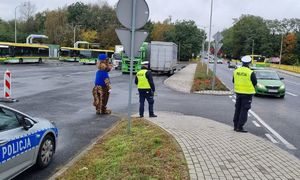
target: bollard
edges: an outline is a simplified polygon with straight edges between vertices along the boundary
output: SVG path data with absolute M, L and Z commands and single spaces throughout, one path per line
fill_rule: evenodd
M 8 70 L 6 70 L 4 76 L 4 97 L 7 98 L 11 98 L 11 72 Z
M 0 102 L 18 102 L 18 100 L 14 99 L 11 98 L 11 72 L 8 70 L 6 70 L 4 74 L 4 98 L 0 98 Z

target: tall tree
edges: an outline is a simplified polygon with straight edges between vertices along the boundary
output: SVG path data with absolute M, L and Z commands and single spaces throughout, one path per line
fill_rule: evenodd
M 203 39 L 205 32 L 202 30 L 198 29 L 194 21 L 190 20 L 191 21 L 187 21 L 183 20 L 184 21 L 178 21 L 175 23 L 175 27 L 166 33 L 166 41 L 170 41 L 175 43 L 179 46 L 180 52 L 180 59 L 185 60 L 189 60 L 192 56 L 192 54 L 196 55 L 200 52 Z
M 55 44 L 59 44 L 63 46 L 69 45 L 69 47 L 72 43 L 72 29 L 68 26 L 67 25 L 67 15 L 66 17 L 67 12 L 65 10 L 59 9 L 56 11 L 51 11 L 46 13 L 45 28 L 46 36 L 47 34 L 49 38 L 49 42 Z

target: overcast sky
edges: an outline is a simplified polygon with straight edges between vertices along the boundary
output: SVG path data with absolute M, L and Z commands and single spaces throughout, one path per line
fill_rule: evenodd
M 232 18 L 237 18 L 244 14 L 250 14 L 260 16 L 266 19 L 278 19 L 280 20 L 284 18 L 300 18 L 300 0 L 214 0 L 212 29 L 213 33 L 221 31 L 225 28 L 231 27 L 233 22 Z M 162 21 L 171 15 L 173 21 L 178 20 L 194 20 L 198 26 L 207 27 L 209 26 L 210 5 L 211 0 L 146 0 L 149 6 L 150 12 L 150 19 L 153 21 Z M 77 1 L 78 0 L 31 0 L 32 3 L 35 4 L 37 12 L 47 10 L 45 9 L 50 9 L 50 10 L 69 5 Z M 0 18 L 6 20 L 14 19 L 14 10 L 16 6 L 27 0 L 0 0 Z M 104 0 L 81 0 L 81 2 L 88 3 L 98 3 Z M 107 0 L 108 3 L 112 5 L 116 4 L 118 0 Z M 208 28 L 206 28 L 206 32 L 208 32 Z

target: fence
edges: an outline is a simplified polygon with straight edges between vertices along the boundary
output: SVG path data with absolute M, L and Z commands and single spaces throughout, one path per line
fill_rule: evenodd
M 300 66 L 283 65 L 275 64 L 270 64 L 270 67 L 284 70 L 297 73 L 300 73 Z

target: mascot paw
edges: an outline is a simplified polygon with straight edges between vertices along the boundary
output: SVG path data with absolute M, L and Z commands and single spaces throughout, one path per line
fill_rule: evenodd
M 111 110 L 107 109 L 104 111 L 102 111 L 102 114 L 111 114 L 113 112 Z

